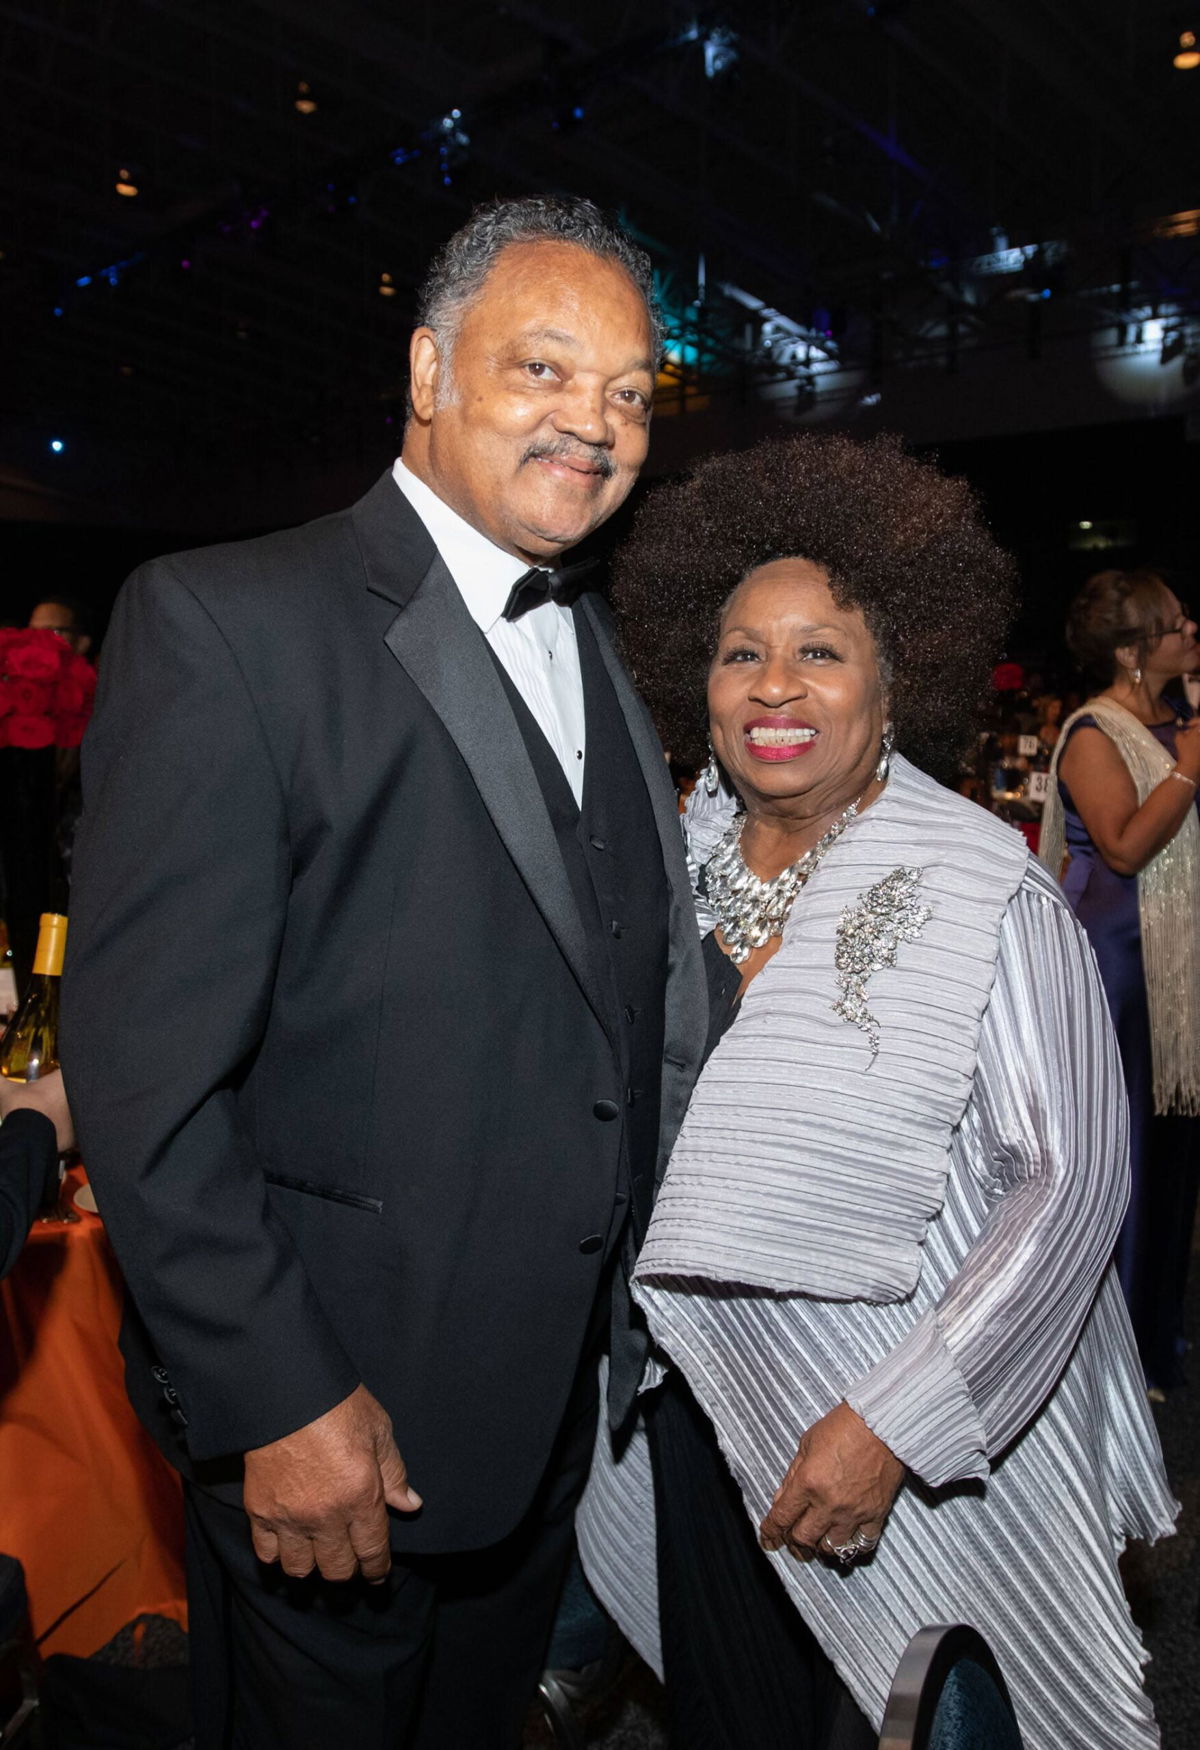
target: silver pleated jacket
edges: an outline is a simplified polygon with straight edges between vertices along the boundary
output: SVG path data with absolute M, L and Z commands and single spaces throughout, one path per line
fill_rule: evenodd
M 1122 1593 L 1116 1560 L 1127 1538 L 1168 1535 L 1176 1515 L 1111 1254 L 1128 1195 L 1127 1111 L 1115 1040 L 1091 949 L 1058 889 L 1010 829 L 899 759 L 884 794 L 837 841 L 796 903 L 777 955 L 756 979 L 699 1082 L 662 1188 L 634 1281 L 662 1363 L 678 1366 L 712 1422 L 755 1525 L 766 1512 L 805 1429 L 844 1398 L 910 1469 L 875 1556 L 844 1571 L 764 1554 L 875 1727 L 908 1638 L 923 1624 L 968 1621 L 986 1634 L 1005 1672 L 1029 1750 L 1134 1750 L 1160 1741 L 1139 1675 L 1145 1656 Z M 637 1436 L 615 1464 L 603 1424 L 578 1529 L 591 1582 L 644 1657 L 658 1667 L 652 1494 L 644 1440 Z M 861 989 L 878 1037 L 846 1017 L 838 969 L 866 943 L 869 975 Z M 919 926 L 871 903 L 898 868 L 918 871 Z M 728 818 L 720 813 L 690 820 L 693 860 L 701 864 Z

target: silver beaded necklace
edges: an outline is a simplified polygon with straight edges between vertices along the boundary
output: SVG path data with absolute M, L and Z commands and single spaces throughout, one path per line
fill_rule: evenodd
M 765 946 L 772 937 L 781 936 L 796 897 L 818 867 L 821 859 L 858 813 L 865 789 L 802 857 L 769 881 L 758 878 L 744 861 L 740 843 L 747 816 L 740 812 L 725 831 L 704 868 L 707 903 L 718 919 L 727 952 L 734 964 L 742 964 L 755 949 Z

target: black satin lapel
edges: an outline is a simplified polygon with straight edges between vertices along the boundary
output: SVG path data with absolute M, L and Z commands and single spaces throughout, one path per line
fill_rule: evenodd
M 401 607 L 406 604 L 436 555 L 436 547 L 426 528 L 388 470 L 352 509 L 352 519 L 364 567 L 368 589 Z
M 703 1052 L 707 1029 L 708 997 L 693 895 L 686 862 L 676 794 L 659 737 L 644 703 L 636 691 L 613 645 L 611 633 L 591 599 L 582 596 L 574 611 L 586 615 L 617 696 L 651 798 L 671 890 L 670 911 L 670 978 L 667 995 L 665 1050 L 667 1065 L 680 1072 L 678 1078 L 664 1077 L 662 1132 L 667 1149 L 673 1143 Z
M 436 712 L 462 756 L 501 839 L 559 945 L 589 1003 L 604 1024 L 605 1007 L 591 970 L 586 938 L 542 795 L 520 732 L 483 639 L 440 557 L 436 556 L 406 606 L 384 634 L 388 648 Z
M 677 797 L 662 746 L 646 706 L 636 691 L 613 645 L 611 634 L 590 600 L 584 596 L 575 611 L 585 613 L 595 636 L 601 656 L 613 685 L 652 800 L 666 867 L 677 896 L 695 913 L 683 849 L 682 829 L 679 822 Z

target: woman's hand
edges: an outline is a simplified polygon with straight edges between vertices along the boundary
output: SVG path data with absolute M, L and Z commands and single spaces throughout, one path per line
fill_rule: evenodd
M 1200 783 L 1200 718 L 1193 718 L 1177 729 L 1175 738 L 1176 756 L 1176 765 L 1179 771 L 1195 783 Z
M 762 1547 L 773 1552 L 785 1545 L 801 1560 L 809 1560 L 818 1551 L 831 1554 L 836 1546 L 853 1544 L 858 1533 L 870 1548 L 878 1539 L 905 1474 L 905 1467 L 844 1401 L 813 1425 L 801 1438 L 797 1453 L 759 1530 Z

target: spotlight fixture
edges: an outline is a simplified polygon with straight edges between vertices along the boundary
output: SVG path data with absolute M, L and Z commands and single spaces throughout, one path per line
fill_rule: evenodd
M 65 449 L 65 442 L 60 438 L 52 438 L 49 443 L 49 447 L 52 453 L 58 455 L 63 453 Z
M 718 25 L 710 29 L 702 38 L 705 77 L 711 81 L 719 78 L 733 69 L 739 58 L 737 35 L 726 26 Z
M 1180 32 L 1176 51 L 1173 58 L 1174 68 L 1181 70 L 1192 70 L 1200 66 L 1200 47 L 1197 40 L 1197 33 L 1191 29 L 1185 29 Z
M 732 29 L 721 23 L 703 23 L 695 18 L 672 40 L 671 46 L 676 47 L 697 42 L 701 45 L 705 77 L 709 80 L 716 80 L 732 70 L 737 64 L 739 57 L 738 36 Z
M 452 172 L 465 162 L 470 146 L 470 138 L 462 124 L 462 110 L 454 108 L 434 123 L 429 133 L 437 145 L 442 184 L 446 186 L 452 185 Z
M 120 196 L 127 198 L 135 198 L 139 192 L 138 185 L 132 172 L 127 167 L 120 167 L 115 184 L 115 192 Z
M 388 298 L 395 296 L 396 289 L 393 283 L 391 274 L 387 272 L 382 272 L 378 289 L 380 296 Z
M 309 82 L 300 80 L 297 87 L 297 94 L 294 100 L 294 108 L 298 113 L 307 116 L 316 112 L 318 108 L 317 102 L 312 92 Z

